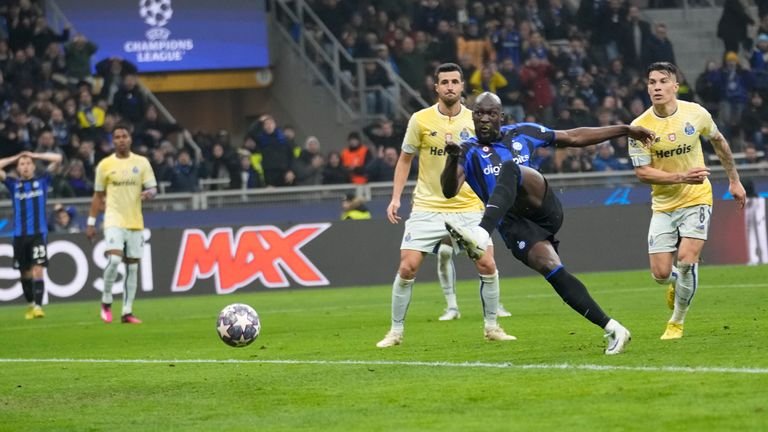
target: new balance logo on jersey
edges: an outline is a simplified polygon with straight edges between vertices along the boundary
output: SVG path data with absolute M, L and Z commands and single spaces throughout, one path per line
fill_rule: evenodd
M 663 158 L 668 157 L 677 156 L 689 153 L 693 150 L 691 145 L 681 145 L 674 149 L 670 150 L 655 150 L 655 158 Z
M 488 165 L 483 168 L 483 172 L 485 175 L 489 175 L 494 174 L 492 175 L 498 176 L 499 173 L 501 168 L 501 165 Z

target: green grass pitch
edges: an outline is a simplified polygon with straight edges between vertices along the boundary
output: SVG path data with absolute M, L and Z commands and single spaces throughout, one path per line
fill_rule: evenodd
M 729 431 L 768 430 L 768 267 L 701 267 L 701 285 L 686 323 L 685 338 L 675 341 L 658 340 L 670 313 L 665 304 L 663 288 L 652 281 L 647 270 L 579 275 L 605 310 L 631 330 L 634 337 L 625 354 L 605 357 L 602 332 L 568 308 L 541 277 L 502 279 L 502 301 L 514 315 L 499 322 L 520 340 L 502 343 L 484 342 L 477 282 L 469 280 L 458 283 L 462 320 L 437 322 L 444 303 L 438 284 L 417 282 L 408 317 L 403 345 L 383 350 L 374 346 L 389 328 L 390 286 L 236 293 L 228 296 L 179 296 L 153 300 L 138 298 L 134 309 L 144 325 L 102 324 L 98 318 L 98 302 L 50 304 L 45 319 L 24 321 L 22 305 L 0 306 L 0 431 L 196 430 L 313 431 Z M 219 310 L 233 302 L 249 303 L 260 313 L 263 329 L 258 341 L 246 348 L 232 348 L 219 341 L 214 326 Z

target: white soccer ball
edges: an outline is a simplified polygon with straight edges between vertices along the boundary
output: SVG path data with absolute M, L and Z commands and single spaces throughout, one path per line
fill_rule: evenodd
M 245 304 L 236 303 L 226 306 L 220 313 L 217 320 L 217 333 L 223 342 L 234 347 L 243 347 L 253 343 L 260 334 L 261 326 L 259 316 L 253 308 Z
M 139 0 L 139 13 L 142 18 L 149 25 L 155 27 L 161 27 L 167 24 L 173 15 L 171 0 Z

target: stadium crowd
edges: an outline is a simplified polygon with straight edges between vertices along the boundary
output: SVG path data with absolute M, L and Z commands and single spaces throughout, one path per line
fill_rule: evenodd
M 242 143 L 233 141 L 228 130 L 194 132 L 200 151 L 173 144 L 182 126 L 165 122 L 138 85 L 137 66 L 123 59 L 99 57 L 98 43 L 65 27 L 60 34 L 50 28 L 39 1 L 21 0 L 0 3 L 0 158 L 24 151 L 52 151 L 64 155 L 65 160 L 54 179 L 50 197 L 91 197 L 95 164 L 113 151 L 111 132 L 117 121 L 126 120 L 134 124 L 134 151 L 148 157 L 165 192 L 194 192 L 200 189 L 200 179 L 216 179 L 214 187 L 238 189 L 275 186 L 362 183 L 392 180 L 405 126 L 383 103 L 377 106 L 382 119 L 359 131 L 350 131 L 342 151 L 327 151 L 316 136 L 297 138 L 295 129 L 264 113 L 249 128 Z M 454 60 L 464 68 L 468 103 L 481 91 L 498 92 L 510 121 L 537 121 L 558 129 L 629 122 L 649 106 L 642 66 L 651 62 L 676 60 L 664 23 L 647 23 L 638 7 L 621 0 L 584 1 L 576 8 L 561 0 L 484 1 L 450 0 L 313 0 L 308 3 L 353 57 L 383 59 L 387 68 L 373 67 L 369 73 L 385 88 L 396 73 L 430 103 L 434 101 L 432 74 L 435 64 Z M 726 0 L 721 36 L 729 49 L 721 62 L 711 61 L 693 83 L 682 79 L 680 99 L 697 100 L 719 117 L 718 122 L 746 163 L 762 163 L 768 137 L 768 21 L 763 7 L 753 22 L 759 26 L 757 40 L 727 33 L 737 19 L 749 26 L 748 15 L 738 0 Z M 621 138 L 587 149 L 539 150 L 538 163 L 544 173 L 622 170 L 629 168 L 626 138 Z M 329 150 L 343 147 L 338 143 L 324 143 Z

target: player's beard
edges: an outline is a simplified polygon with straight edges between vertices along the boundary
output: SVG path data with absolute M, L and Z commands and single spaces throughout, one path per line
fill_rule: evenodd
M 460 96 L 455 94 L 451 95 L 447 94 L 441 98 L 441 100 L 446 107 L 451 108 L 455 106 L 456 104 L 460 102 Z

